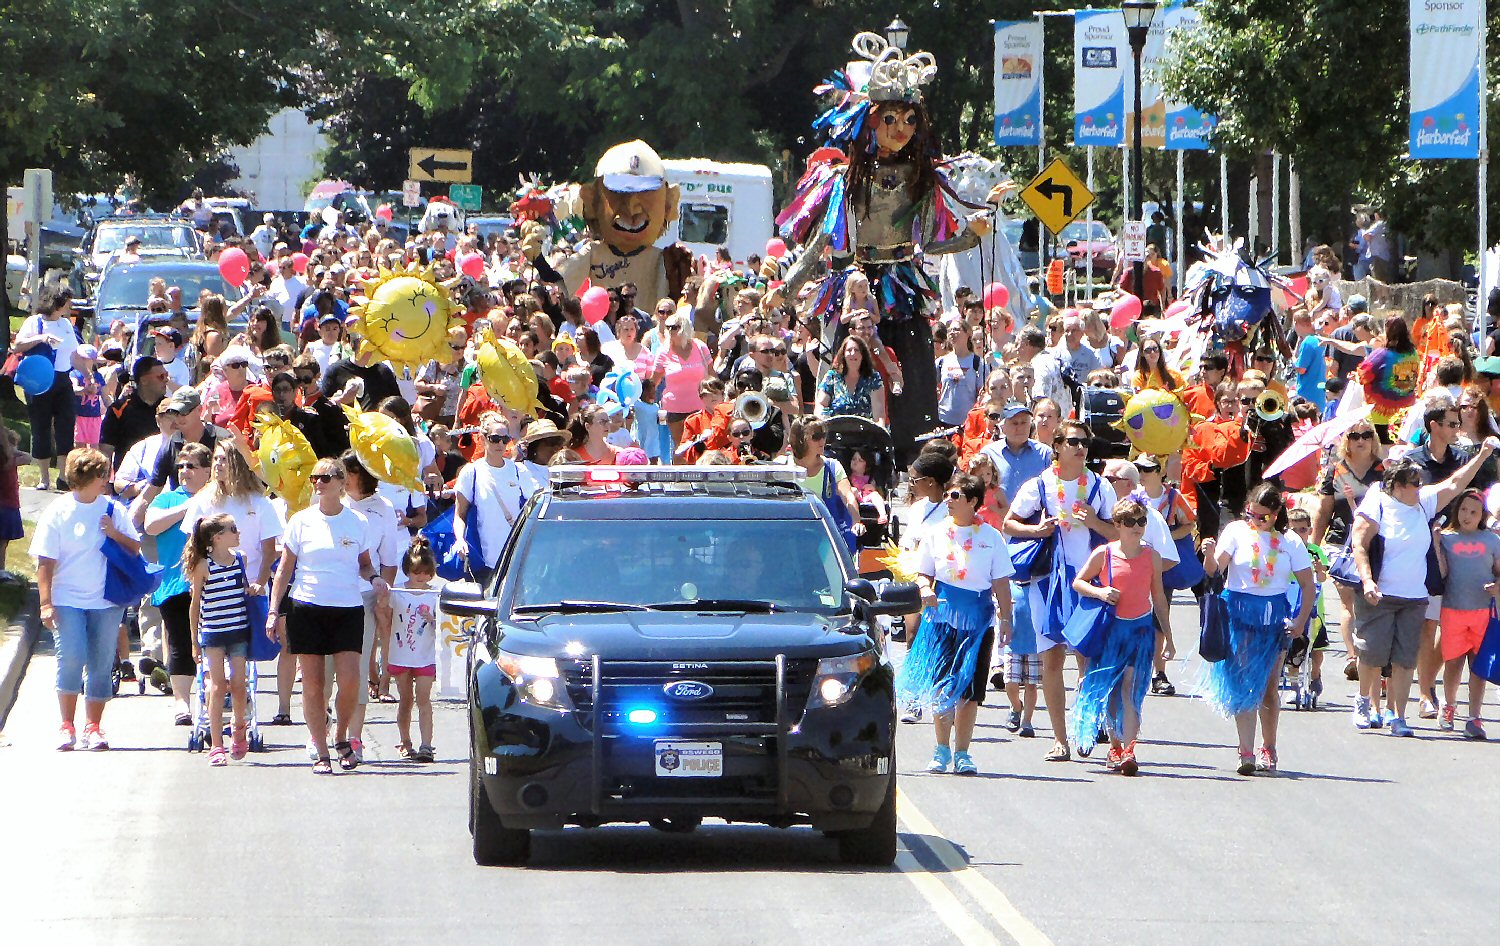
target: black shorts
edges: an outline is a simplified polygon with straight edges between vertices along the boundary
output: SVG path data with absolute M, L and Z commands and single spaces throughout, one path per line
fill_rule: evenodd
M 362 648 L 364 635 L 364 606 L 342 607 L 326 607 L 288 599 L 290 610 L 286 617 L 287 650 L 293 654 L 326 656 L 347 652 L 360 653 Z
M 170 676 L 193 676 L 198 669 L 193 653 L 190 620 L 191 592 L 183 592 L 165 599 L 158 607 L 162 617 L 167 668 Z
M 692 416 L 692 412 L 666 412 L 666 421 L 669 423 L 683 423 L 688 417 Z

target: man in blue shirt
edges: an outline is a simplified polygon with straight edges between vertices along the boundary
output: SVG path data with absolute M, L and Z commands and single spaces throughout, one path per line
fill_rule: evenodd
M 1295 315 L 1293 324 L 1298 340 L 1294 365 L 1296 376 L 1296 392 L 1298 396 L 1318 407 L 1320 414 L 1326 409 L 1326 365 L 1322 341 L 1316 336 L 1311 315 L 1305 309 L 1298 309 Z
M 1004 488 L 1007 500 L 1013 500 L 1025 482 L 1038 476 L 1052 464 L 1053 450 L 1031 439 L 1033 417 L 1031 409 L 1023 403 L 1011 402 L 1003 409 L 1000 421 L 1001 439 L 987 445 L 980 451 L 996 465 L 1000 485 Z

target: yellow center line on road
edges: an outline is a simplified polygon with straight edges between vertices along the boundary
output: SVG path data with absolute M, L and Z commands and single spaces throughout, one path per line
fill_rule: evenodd
M 1019 912 L 1003 892 L 968 864 L 956 846 L 944 836 L 918 808 L 909 796 L 898 788 L 898 814 L 900 818 L 970 895 L 1001 927 L 1020 946 L 1053 946 L 1052 941 Z
M 894 864 L 913 884 L 941 919 L 964 946 L 1000 946 L 1000 941 L 996 938 L 968 912 L 955 895 L 917 860 L 909 850 L 899 850 Z

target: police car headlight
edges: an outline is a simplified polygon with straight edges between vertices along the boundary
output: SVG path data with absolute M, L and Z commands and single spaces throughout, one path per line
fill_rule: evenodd
M 497 653 L 494 663 L 512 682 L 521 698 L 527 702 L 556 709 L 568 709 L 568 703 L 565 689 L 561 683 L 556 659 L 506 653 L 503 649 Z
M 823 659 L 819 662 L 807 708 L 833 707 L 843 704 L 851 698 L 861 678 L 877 665 L 877 656 L 872 650 L 858 655 Z

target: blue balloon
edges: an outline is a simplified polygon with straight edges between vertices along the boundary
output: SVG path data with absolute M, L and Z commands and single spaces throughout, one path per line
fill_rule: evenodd
M 54 378 L 54 366 L 51 360 L 41 355 L 29 355 L 22 359 L 15 372 L 14 381 L 26 394 L 33 397 L 46 393 L 52 386 Z

